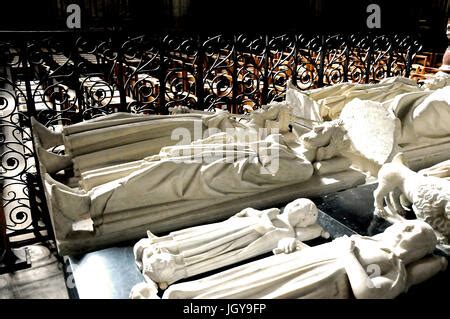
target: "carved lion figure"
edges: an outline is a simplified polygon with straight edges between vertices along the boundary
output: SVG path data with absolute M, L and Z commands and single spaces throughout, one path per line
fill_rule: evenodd
M 392 214 L 402 215 L 408 204 L 410 204 L 417 218 L 423 220 L 432 226 L 436 233 L 439 244 L 444 245 L 448 247 L 450 236 L 450 181 L 443 178 L 432 176 L 426 176 L 420 173 L 414 172 L 405 165 L 402 154 L 398 154 L 394 158 L 391 163 L 384 164 L 378 174 L 379 185 L 374 192 L 375 206 L 375 213 L 384 218 L 393 217 Z M 391 217 L 384 208 L 384 198 L 387 197 L 386 201 L 391 212 Z M 398 196 L 392 196 L 396 191 Z

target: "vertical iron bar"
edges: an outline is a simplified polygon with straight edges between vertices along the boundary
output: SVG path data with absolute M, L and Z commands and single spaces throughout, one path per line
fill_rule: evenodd
M 234 113 L 234 112 L 238 110 L 237 99 L 239 93 L 238 88 L 238 71 L 239 63 L 238 65 L 237 46 L 237 40 L 236 35 L 232 35 L 232 58 L 233 62 L 232 69 L 232 103 L 230 112 Z
M 370 76 L 372 64 L 373 56 L 373 47 L 375 39 L 375 38 L 371 39 L 370 38 L 370 42 L 367 54 L 366 68 L 365 73 L 365 82 L 367 85 L 370 81 Z
M 124 59 L 123 44 L 124 44 L 123 39 L 121 32 L 117 32 L 116 38 L 115 45 L 117 49 L 117 55 L 116 64 L 118 68 L 117 71 L 117 84 L 119 92 L 120 98 L 120 104 L 119 111 L 126 111 L 127 107 L 126 102 L 126 94 L 124 85 L 125 85 L 124 77 L 125 57 Z
M 324 66 L 326 50 L 325 40 L 325 36 L 323 35 L 321 35 L 321 44 L 319 50 L 319 58 L 318 77 L 318 87 L 323 87 L 324 83 Z
M 344 50 L 345 56 L 343 69 L 344 75 L 343 73 L 343 78 L 344 82 L 348 82 L 349 60 L 350 62 L 350 46 L 351 48 L 349 37 L 347 34 L 344 38 Z
M 269 36 L 267 33 L 264 37 L 264 54 L 262 64 L 263 69 L 264 67 L 263 78 L 263 87 L 261 99 L 261 106 L 266 105 L 268 100 L 269 80 L 270 74 L 269 70 L 270 62 L 269 64 L 270 55 L 269 40 Z
M 415 54 L 415 51 L 414 53 L 409 49 L 407 54 L 407 58 L 405 70 L 405 77 L 409 77 L 410 75 L 412 61 Z
M 82 89 L 80 81 L 81 73 L 80 66 L 81 68 L 81 59 L 78 46 L 78 39 L 80 39 L 81 35 L 78 31 L 74 31 L 73 36 L 74 37 L 72 42 L 73 46 L 71 52 L 72 60 L 74 64 L 74 70 L 72 76 L 73 89 L 75 90 L 75 94 L 76 98 L 74 105 L 77 109 L 74 118 L 75 123 L 83 121 L 84 103 Z
M 5 214 L 3 207 L 3 202 L 0 208 L 0 264 L 6 264 L 10 266 L 9 264 L 13 262 L 12 260 L 8 260 L 12 253 L 10 245 L 9 238 L 7 235 L 6 217 Z M 1 179 L 0 182 L 0 190 L 3 191 L 3 187 Z M 2 270 L 0 267 L 0 271 Z
M 298 36 L 299 35 L 295 34 L 293 36 L 294 45 L 293 56 L 293 64 L 292 77 L 292 81 L 291 79 L 292 84 L 298 87 L 297 83 L 298 77 Z
M 204 63 L 205 57 L 204 55 L 205 53 L 203 49 L 203 43 L 200 35 L 198 35 L 196 40 L 197 42 L 197 74 L 195 75 L 196 83 L 196 93 L 197 99 L 196 108 L 199 109 L 203 109 L 204 107 L 204 78 L 203 80 L 204 74 Z
M 26 173 L 26 181 L 29 192 L 28 194 L 30 206 L 30 216 L 33 228 L 33 232 L 36 238 L 43 238 L 42 234 L 40 232 L 39 221 L 40 217 L 44 223 L 47 233 L 47 237 L 53 240 L 56 240 L 53 230 L 44 192 L 42 180 L 40 178 L 40 171 L 35 175 L 30 173 Z M 36 166 L 39 166 L 38 162 L 36 162 Z M 39 199 L 40 201 L 36 200 Z
M 28 60 L 28 41 L 25 39 L 22 44 L 22 66 L 24 70 L 24 79 L 26 91 L 26 96 L 28 121 L 27 125 L 31 126 L 30 120 L 32 116 L 36 116 L 35 102 L 34 99 L 31 87 L 31 82 L 33 77 L 32 74 L 32 68 L 31 64 Z
M 409 77 L 410 75 L 411 68 L 414 57 L 421 48 L 421 46 L 416 43 L 414 39 L 411 39 L 411 44 L 408 49 L 407 52 L 407 57 L 405 69 L 405 77 Z
M 388 54 L 388 59 L 386 72 L 386 76 L 388 77 L 392 76 L 391 71 L 391 66 L 394 60 L 394 54 L 395 54 L 394 45 L 396 45 L 397 44 L 393 42 L 395 42 L 395 38 L 391 37 L 388 38 L 388 51 L 385 53 Z M 395 48 L 399 49 L 397 47 L 397 46 L 395 46 Z
M 165 81 L 166 75 L 166 64 L 164 36 L 160 35 L 158 39 L 160 43 L 159 48 L 160 64 L 159 77 L 160 84 L 159 95 L 160 104 L 159 106 L 160 112 L 167 113 L 168 111 L 165 106 L 166 106 L 165 95 L 166 85 Z

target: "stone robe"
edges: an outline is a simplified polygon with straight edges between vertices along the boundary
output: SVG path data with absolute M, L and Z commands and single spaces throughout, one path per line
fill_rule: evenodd
M 172 285 L 164 294 L 163 298 L 171 299 L 178 298 L 234 298 L 239 299 L 254 298 L 271 299 L 316 298 L 323 299 L 348 298 L 353 297 L 352 289 L 343 264 L 340 260 L 341 252 L 331 243 L 305 249 L 289 254 L 284 254 L 272 256 L 256 261 L 195 281 Z M 405 290 L 406 284 L 406 271 L 402 261 L 386 248 L 379 245 L 376 239 L 354 235 L 353 238 L 359 254 L 359 261 L 363 267 L 376 263 L 380 266 L 381 274 L 394 280 L 390 292 L 386 297 L 396 296 Z

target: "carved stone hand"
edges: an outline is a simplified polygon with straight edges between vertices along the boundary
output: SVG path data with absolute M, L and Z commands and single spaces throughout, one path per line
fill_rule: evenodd
M 278 243 L 278 247 L 274 251 L 275 254 L 281 253 L 285 252 L 284 253 L 288 254 L 293 252 L 297 250 L 297 248 L 301 246 L 301 242 L 294 238 L 282 238 Z
M 339 250 L 340 251 L 344 253 L 352 253 L 355 247 L 355 244 L 353 240 L 347 236 L 343 236 L 343 237 L 336 238 L 334 241 L 335 244 Z

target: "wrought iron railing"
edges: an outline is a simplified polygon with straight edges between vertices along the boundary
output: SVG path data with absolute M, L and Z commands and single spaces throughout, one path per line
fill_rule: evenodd
M 395 35 L 359 35 L 275 34 L 253 35 L 243 34 L 203 36 L 195 35 L 126 35 L 116 32 L 36 32 L 17 33 L 0 33 L 0 116 L 2 151 L 1 167 L 4 181 L 3 200 L 9 237 L 15 246 L 51 238 L 45 231 L 49 221 L 41 191 L 40 178 L 35 178 L 38 173 L 31 138 L 30 119 L 32 115 L 48 127 L 57 129 L 61 126 L 119 111 L 150 114 L 167 114 L 170 107 L 179 106 L 211 110 L 222 108 L 238 113 L 248 112 L 265 104 L 283 99 L 288 79 L 300 88 L 305 90 L 347 81 L 371 84 L 392 75 L 409 75 L 412 58 L 420 46 L 412 37 Z

